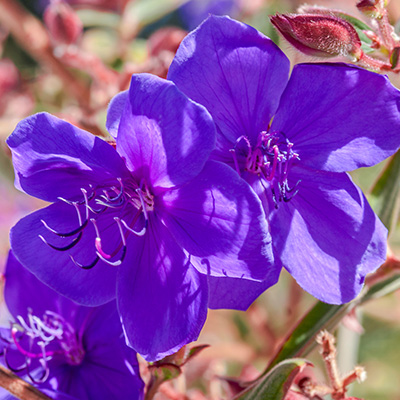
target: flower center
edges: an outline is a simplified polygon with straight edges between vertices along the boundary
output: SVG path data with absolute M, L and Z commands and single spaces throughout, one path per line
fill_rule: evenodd
M 25 369 L 30 378 L 36 383 L 41 383 L 47 380 L 50 371 L 47 363 L 55 357 L 59 357 L 63 358 L 65 362 L 71 365 L 80 365 L 83 361 L 85 354 L 82 344 L 73 328 L 63 317 L 56 313 L 51 311 L 46 311 L 41 319 L 33 314 L 29 309 L 26 321 L 20 316 L 17 317 L 17 322 L 13 323 L 11 329 L 11 340 L 1 339 L 6 341 L 7 345 L 4 351 L 4 357 L 8 368 L 14 372 L 19 372 Z M 9 363 L 7 356 L 10 346 L 15 346 L 18 351 L 25 359 L 24 364 L 17 367 Z M 30 373 L 34 360 L 38 360 L 43 370 L 42 376 L 38 378 L 33 378 Z
M 63 246 L 57 246 L 50 243 L 41 235 L 39 236 L 47 245 L 56 250 L 61 251 L 67 251 L 76 246 L 82 238 L 83 232 L 90 222 L 93 226 L 96 234 L 94 245 L 96 255 L 94 260 L 88 264 L 84 265 L 75 260 L 71 254 L 70 256 L 74 264 L 84 269 L 92 269 L 100 259 L 111 266 L 117 266 L 121 264 L 125 257 L 127 249 L 126 242 L 127 235 L 143 236 L 146 232 L 148 224 L 148 212 L 154 211 L 154 198 L 143 179 L 138 186 L 134 181 L 123 182 L 122 178 L 117 178 L 118 185 L 112 185 L 105 187 L 100 187 L 94 188 L 91 186 L 88 190 L 81 188 L 83 199 L 78 201 L 70 201 L 63 198 L 59 197 L 60 200 L 75 208 L 78 219 L 78 227 L 68 232 L 61 232 L 52 228 L 43 220 L 41 221 L 46 229 L 58 237 L 63 238 L 68 238 L 70 242 Z M 97 218 L 109 210 L 117 211 L 118 215 L 113 217 L 114 223 L 117 225 L 121 240 L 118 246 L 111 252 L 106 252 L 103 247 L 100 229 L 97 222 Z M 84 213 L 85 219 L 81 218 Z M 70 237 L 74 237 L 71 242 Z
M 237 156 L 238 147 L 243 141 L 245 145 L 245 155 L 244 170 L 258 175 L 265 189 L 270 188 L 276 209 L 279 201 L 289 202 L 297 193 L 300 180 L 290 189 L 288 179 L 290 167 L 294 160 L 300 160 L 299 156 L 293 149 L 293 145 L 282 132 L 272 131 L 262 131 L 258 136 L 256 145 L 252 146 L 248 138 L 242 135 L 237 141 L 234 149 L 232 149 L 236 169 L 240 175 L 240 168 Z

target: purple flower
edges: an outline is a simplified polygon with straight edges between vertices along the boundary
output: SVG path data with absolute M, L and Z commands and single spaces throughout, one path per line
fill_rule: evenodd
M 227 163 L 240 174 L 260 197 L 268 218 L 276 262 L 285 267 L 303 288 L 320 300 L 330 303 L 342 303 L 352 300 L 360 291 L 366 274 L 376 269 L 386 258 L 386 230 L 371 209 L 361 191 L 352 182 L 346 171 L 373 165 L 394 153 L 400 146 L 400 95 L 386 77 L 350 65 L 340 64 L 301 64 L 294 67 L 289 80 L 289 62 L 283 53 L 267 38 L 253 28 L 225 17 L 211 17 L 184 39 L 170 68 L 168 77 L 186 94 L 209 110 L 217 126 L 217 144 L 211 158 Z
M 104 141 L 48 114 L 37 114 L 21 122 L 7 141 L 12 151 L 16 177 L 16 186 L 27 193 L 55 203 L 22 219 L 11 231 L 11 246 L 18 260 L 44 282 L 59 292 L 81 304 L 93 306 L 106 303 L 116 297 L 128 343 L 148 360 L 158 359 L 174 352 L 187 343 L 196 339 L 205 321 L 208 306 L 246 308 L 255 298 L 254 293 L 242 295 L 242 285 L 261 285 L 259 281 L 266 280 L 268 287 L 277 281 L 280 269 L 274 266 L 265 216 L 258 198 L 247 185 L 233 170 L 222 163 L 207 160 L 215 142 L 215 127 L 211 117 L 204 107 L 192 102 L 170 82 L 150 75 L 133 75 L 130 90 L 117 96 L 110 105 L 107 125 L 112 135 L 116 136 L 116 149 Z
M 61 296 L 39 281 L 17 261 L 12 252 L 10 252 L 6 268 L 4 295 L 7 306 L 14 319 L 11 329 L 1 328 L 1 337 L 0 344 L 2 352 L 1 362 L 29 382 L 56 399 L 73 399 L 80 400 L 130 398 L 140 400 L 143 396 L 143 383 L 139 376 L 138 365 L 135 352 L 126 346 L 115 302 L 93 308 L 81 306 Z M 0 391 L 0 399 L 12 398 L 4 392 Z

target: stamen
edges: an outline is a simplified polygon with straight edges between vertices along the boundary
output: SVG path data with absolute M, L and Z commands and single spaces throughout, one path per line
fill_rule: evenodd
M 53 245 L 46 240 L 42 235 L 39 235 L 39 238 L 47 245 L 55 250 L 62 251 L 66 251 L 72 248 L 79 242 L 82 237 L 82 232 L 80 232 L 78 236 L 72 240 L 72 242 L 65 246 L 61 247 L 60 247 Z
M 274 145 L 273 148 L 274 155 L 273 159 L 272 170 L 270 174 L 268 176 L 267 174 L 267 178 L 270 182 L 272 180 L 275 174 L 277 164 L 278 160 L 279 149 L 277 145 Z
M 39 362 L 40 363 L 43 370 L 43 373 L 41 377 L 39 378 L 38 379 L 33 377 L 30 370 L 30 364 L 28 361 L 27 366 L 27 374 L 32 382 L 32 383 L 37 384 L 41 384 L 45 382 L 48 378 L 50 374 L 50 370 L 47 363 L 47 360 L 44 359 L 40 359 Z
M 103 261 L 112 266 L 117 266 L 121 264 L 125 257 L 126 253 L 126 244 L 124 235 L 118 217 L 113 218 L 117 223 L 120 233 L 122 240 L 123 245 L 122 254 L 120 259 L 113 262 L 109 261 L 113 256 L 117 253 L 118 249 L 114 253 L 110 255 L 104 252 L 101 245 L 101 240 L 99 230 L 96 222 L 93 218 L 91 221 L 93 223 L 96 233 L 95 245 L 96 251 L 97 256 Z
M 241 176 L 241 174 L 238 162 L 237 160 L 236 151 L 235 149 L 230 149 L 229 151 L 231 152 L 233 157 L 235 168 L 239 176 Z
M 8 369 L 15 373 L 17 373 L 21 372 L 27 368 L 28 362 L 26 359 L 25 363 L 18 367 L 13 367 L 10 363 L 8 359 L 8 352 L 9 346 L 8 346 L 4 348 L 4 360 L 6 365 Z
M 109 197 L 108 192 L 106 191 L 104 191 L 105 196 L 101 196 L 105 201 L 109 202 L 113 202 L 117 201 L 122 197 L 124 190 L 124 188 L 123 183 L 121 178 L 117 178 L 118 181 L 120 185 L 120 190 L 116 197 L 112 197 L 114 198 Z M 111 190 L 115 190 L 116 192 L 116 188 L 112 186 Z
M 33 353 L 24 349 L 19 343 L 19 341 L 17 337 L 16 336 L 17 329 L 13 328 L 11 331 L 11 336 L 13 340 L 15 346 L 16 346 L 20 353 L 29 358 L 35 358 L 50 357 L 56 354 L 59 354 L 59 352 L 53 351 L 45 352 L 43 346 L 42 349 L 43 353 Z
M 96 257 L 90 264 L 86 265 L 84 265 L 76 261 L 72 255 L 70 255 L 70 257 L 73 263 L 80 268 L 83 269 L 87 270 L 92 268 L 96 265 L 100 258 L 97 254 Z
M 82 220 L 81 215 L 79 211 L 79 207 L 77 203 L 75 202 L 71 204 L 75 207 L 78 217 L 79 227 L 69 232 L 63 233 L 58 232 L 52 228 L 42 219 L 41 221 L 45 227 L 47 229 L 58 236 L 63 237 L 69 237 L 81 232 L 87 225 L 89 216 L 88 212 L 89 212 L 88 208 L 86 206 L 86 217 L 84 222 L 82 224 Z M 83 194 L 84 194 L 85 202 L 87 203 L 88 201 L 85 189 L 81 189 Z
M 144 235 L 145 234 L 147 230 L 148 222 L 149 221 L 145 220 L 145 225 L 142 229 L 141 231 L 136 231 L 128 226 L 126 222 L 125 221 L 121 219 L 121 222 L 127 230 L 135 235 L 140 237 Z

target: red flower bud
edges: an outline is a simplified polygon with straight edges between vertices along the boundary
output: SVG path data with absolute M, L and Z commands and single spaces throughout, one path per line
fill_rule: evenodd
M 271 17 L 271 22 L 278 30 L 288 42 L 300 51 L 308 55 L 324 57 L 344 55 L 342 56 L 350 56 L 358 59 L 362 56 L 361 42 L 357 33 L 353 26 L 348 22 L 342 19 L 332 15 L 297 14 L 283 15 L 278 14 Z
M 56 44 L 61 44 L 68 45 L 76 43 L 82 32 L 83 26 L 82 22 L 72 8 L 66 3 L 60 0 L 56 0 L 51 2 L 50 3 L 44 13 L 43 18 L 52 39 Z

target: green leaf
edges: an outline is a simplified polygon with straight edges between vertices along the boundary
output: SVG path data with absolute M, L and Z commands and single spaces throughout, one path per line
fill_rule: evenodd
M 335 15 L 346 20 L 347 21 L 356 29 L 367 31 L 373 31 L 373 29 L 365 23 L 357 18 L 351 15 L 341 12 L 333 12 Z
M 398 46 L 396 46 L 392 51 L 390 58 L 391 65 L 392 69 L 396 68 L 398 64 L 399 60 L 400 52 L 400 47 Z
M 400 288 L 400 275 L 398 274 L 378 283 L 369 288 L 366 288 L 358 298 L 352 302 L 341 305 L 333 305 L 324 303 L 319 301 L 300 321 L 279 349 L 262 375 L 263 376 L 267 375 L 271 369 L 284 360 L 294 357 L 305 355 L 311 351 L 316 345 L 314 338 L 322 329 L 332 330 L 351 309 L 370 300 L 379 298 L 394 292 Z
M 182 365 L 186 364 L 189 361 L 194 357 L 196 356 L 205 349 L 211 346 L 207 344 L 203 344 L 205 345 L 199 345 L 191 348 L 188 353 Z
M 181 373 L 181 369 L 177 366 L 173 364 L 169 364 L 165 363 L 166 364 L 154 365 L 149 365 L 148 367 L 153 376 L 157 379 L 162 382 L 173 379 L 177 378 Z
M 340 305 L 333 305 L 324 303 L 319 301 L 305 316 L 287 338 L 270 363 L 263 375 L 266 374 L 279 363 L 286 359 L 299 356 L 314 348 L 316 344 L 314 339 L 315 335 L 323 329 L 332 329 L 341 319 L 345 315 L 350 311 L 351 303 Z
M 283 400 L 285 397 L 298 373 L 302 371 L 307 365 L 313 365 L 306 360 L 302 359 L 290 359 L 282 362 L 274 367 L 268 374 L 257 381 L 234 399 L 237 400 Z
M 373 187 L 369 199 L 373 209 L 390 232 L 398 220 L 400 208 L 400 150 L 392 157 Z

